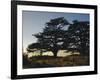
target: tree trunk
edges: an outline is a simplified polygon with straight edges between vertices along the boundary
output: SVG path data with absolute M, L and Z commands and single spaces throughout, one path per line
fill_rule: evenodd
M 57 57 L 57 53 L 54 53 L 54 57 Z
M 57 57 L 58 50 L 53 50 L 55 51 L 52 51 L 54 55 L 54 57 Z

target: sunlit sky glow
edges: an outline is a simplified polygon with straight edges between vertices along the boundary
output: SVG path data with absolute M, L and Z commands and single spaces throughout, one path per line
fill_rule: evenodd
M 34 34 L 35 34 L 42 31 L 45 26 L 44 26 L 46 22 L 48 22 L 52 19 L 60 17 L 63 17 L 71 23 L 72 23 L 73 20 L 84 21 L 89 21 L 89 14 L 75 13 L 68 13 L 54 12 L 47 12 L 33 11 L 23 11 L 22 14 L 22 22 L 23 32 L 22 30 L 23 34 L 23 46 L 24 52 L 25 50 L 29 44 L 34 43 L 35 43 L 37 39 L 33 36 L 31 35 Z

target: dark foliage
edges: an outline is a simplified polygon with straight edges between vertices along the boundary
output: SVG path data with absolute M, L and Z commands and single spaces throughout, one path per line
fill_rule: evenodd
M 70 51 L 75 52 L 76 51 L 81 53 L 79 54 L 85 55 L 89 55 L 89 22 L 85 21 L 81 21 L 83 22 L 79 21 L 81 22 L 75 20 L 74 22 L 73 20 L 73 24 L 70 25 L 68 29 L 67 36 L 67 41 L 66 39 L 63 46 L 66 47 L 67 50 Z
M 48 51 L 52 51 L 54 55 L 54 57 L 57 57 L 57 53 L 59 50 L 63 50 L 75 52 L 78 51 L 76 52 L 80 52 L 80 54 L 89 55 L 89 22 L 85 21 L 84 22 L 82 21 L 78 21 L 76 20 L 72 22 L 74 23 L 70 24 L 66 19 L 63 18 L 65 17 L 59 17 L 61 18 L 52 19 L 48 22 L 45 25 L 45 29 L 44 27 L 43 32 L 39 32 L 39 33 L 32 35 L 34 36 L 38 39 L 37 43 L 33 43 L 28 46 L 27 51 L 32 52 L 34 52 L 34 50 L 32 49 L 36 48 L 37 50 L 41 50 L 41 55 L 42 53 L 43 52 Z M 68 29 L 64 29 L 65 26 L 69 28 Z
M 44 27 L 43 32 L 33 35 L 37 38 L 38 38 L 38 45 L 35 47 L 42 50 L 43 49 L 46 51 L 52 51 L 53 52 L 55 57 L 57 57 L 57 54 L 58 50 L 59 50 L 64 47 L 62 47 L 62 46 L 65 33 L 66 33 L 66 30 L 62 29 L 65 25 L 69 25 L 69 22 L 68 21 L 63 18 L 65 17 L 59 17 L 61 18 L 51 19 L 49 23 L 48 21 L 45 25 L 45 29 Z M 35 44 L 31 44 L 31 47 L 35 46 L 36 42 Z M 29 47 L 30 49 L 30 46 Z

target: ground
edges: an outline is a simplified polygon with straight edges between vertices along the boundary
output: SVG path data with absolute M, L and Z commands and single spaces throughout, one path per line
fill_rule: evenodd
M 65 67 L 71 66 L 69 67 L 76 66 L 84 66 L 89 65 L 89 57 L 88 56 L 78 55 L 69 55 L 71 56 L 64 57 L 60 57 L 46 56 L 34 56 L 30 58 L 29 58 L 26 56 L 23 57 L 23 68 L 36 68 L 51 67 L 62 67 L 67 66 Z

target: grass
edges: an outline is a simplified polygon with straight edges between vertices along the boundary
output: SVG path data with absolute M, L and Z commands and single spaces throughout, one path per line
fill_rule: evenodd
M 27 58 L 23 58 L 23 68 L 36 68 L 51 67 L 63 67 L 67 66 L 65 67 L 70 66 L 70 67 L 73 66 L 84 66 L 89 65 L 89 57 L 88 56 L 78 55 L 69 55 L 71 56 L 64 57 L 60 57 L 46 56 L 34 56 L 30 58 L 25 57 Z M 26 59 L 26 63 L 25 61 Z

